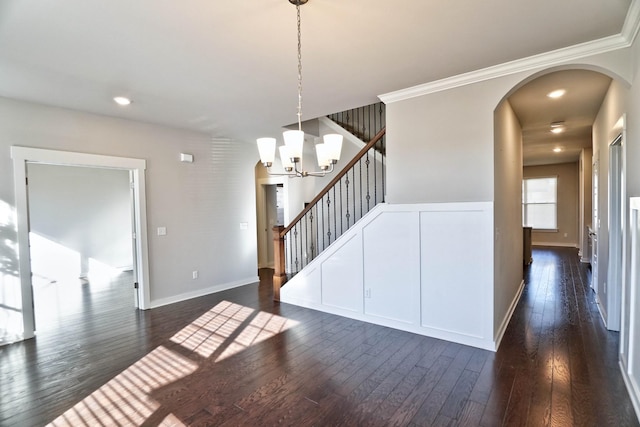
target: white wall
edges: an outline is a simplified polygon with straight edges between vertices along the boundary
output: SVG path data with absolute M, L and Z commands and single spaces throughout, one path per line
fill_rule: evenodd
M 489 81 L 392 103 L 387 105 L 387 202 L 392 203 L 408 203 L 474 201 L 493 201 L 493 152 L 494 148 L 493 127 L 493 113 L 500 100 L 508 90 L 501 91 L 495 81 Z
M 28 163 L 30 228 L 32 233 L 79 254 L 82 262 L 78 266 L 80 276 L 89 276 L 89 259 L 109 267 L 120 270 L 132 269 L 133 262 L 132 243 L 132 221 L 131 198 L 129 183 L 129 172 L 124 170 L 76 167 Z M 34 256 L 38 239 L 31 239 L 32 267 L 37 261 Z M 38 273 L 34 267 L 34 274 Z
M 592 171 L 593 152 L 592 148 L 584 148 L 581 152 L 579 162 L 579 223 L 578 227 L 579 251 L 582 262 L 590 262 L 591 250 L 589 243 L 589 229 L 592 225 Z
M 608 280 L 609 245 L 608 214 L 609 203 L 608 199 L 609 171 L 609 146 L 622 129 L 616 128 L 616 124 L 627 110 L 628 89 L 621 82 L 613 80 L 593 125 L 593 142 L 594 158 L 599 162 L 598 187 L 598 224 L 594 224 L 598 242 L 598 279 L 595 288 L 600 311 L 606 324 L 610 327 L 618 323 L 620 318 L 609 318 L 611 309 L 608 305 L 609 295 L 613 289 L 609 289 Z M 634 142 L 627 137 L 627 143 L 632 146 Z
M 622 320 L 620 337 L 621 343 L 621 368 L 637 414 L 640 419 L 640 356 L 640 327 L 638 321 L 640 317 L 640 282 L 639 277 L 635 277 L 635 282 L 631 281 L 631 267 L 632 263 L 639 267 L 638 258 L 631 260 L 631 239 L 629 223 L 626 224 L 627 235 L 625 280 L 623 294 Z M 626 147 L 627 197 L 640 197 L 640 143 L 640 40 L 636 39 L 633 54 L 633 84 L 628 93 L 627 116 L 627 143 Z M 633 336 L 630 326 L 632 312 L 635 320 L 635 328 Z M 640 237 L 640 232 L 636 237 Z
M 216 141 L 204 134 L 95 115 L 0 98 L 0 197 L 2 232 L 2 258 L 10 267 L 2 269 L 0 304 L 21 310 L 21 301 L 16 296 L 17 278 L 16 265 L 15 205 L 10 147 L 14 145 L 147 159 L 146 183 L 151 305 L 154 306 L 257 280 L 254 173 L 257 151 L 254 145 L 233 141 Z M 17 314 L 0 313 L 0 335 L 15 333 Z M 195 159 L 194 163 L 180 163 L 180 152 L 192 153 Z M 156 229 L 159 225 L 167 228 L 167 236 L 156 236 Z M 192 280 L 192 270 L 200 270 L 199 280 Z M 239 224 L 245 222 L 248 229 L 241 229 Z
M 494 192 L 495 196 L 494 209 L 494 305 L 493 321 L 494 325 L 494 336 L 501 337 L 505 330 L 522 288 L 523 280 L 522 190 L 523 161 L 522 152 L 522 128 L 509 102 L 505 100 L 495 110 L 495 144 L 494 159 L 495 169 Z

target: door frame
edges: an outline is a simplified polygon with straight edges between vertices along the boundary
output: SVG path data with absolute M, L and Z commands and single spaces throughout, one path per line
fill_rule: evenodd
M 608 330 L 620 331 L 622 321 L 623 285 L 625 283 L 626 233 L 627 210 L 626 205 L 626 153 L 625 116 L 622 116 L 616 124 L 608 147 L 609 153 L 608 186 L 608 247 L 607 284 L 607 320 L 606 325 Z
M 140 309 L 150 309 L 150 292 L 148 284 L 149 276 L 147 234 L 145 178 L 146 161 L 142 159 L 128 158 L 16 146 L 11 146 L 16 203 L 18 250 L 18 262 L 21 287 L 23 318 L 23 334 L 22 339 L 28 339 L 35 336 L 35 324 L 29 240 L 29 224 L 27 170 L 27 163 L 40 163 L 53 165 L 119 169 L 131 171 L 134 193 L 134 219 L 133 217 L 136 251 L 134 262 L 138 277 L 138 299 Z
M 263 264 L 263 258 L 267 249 L 265 245 L 272 243 L 270 239 L 266 238 L 268 231 L 265 234 L 264 230 L 266 226 L 266 186 L 281 184 L 283 185 L 284 199 L 284 223 L 288 225 L 289 219 L 288 181 L 288 177 L 282 176 L 274 176 L 276 177 L 261 178 L 257 180 L 257 198 L 256 203 L 257 209 L 257 227 L 258 233 L 257 237 L 258 241 L 258 268 L 266 267 Z

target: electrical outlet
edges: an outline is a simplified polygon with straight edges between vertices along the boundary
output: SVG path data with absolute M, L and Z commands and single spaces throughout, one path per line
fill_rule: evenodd
M 371 298 L 371 289 L 366 289 L 365 292 L 365 298 Z
M 196 270 L 192 272 L 192 279 L 198 279 L 199 275 L 199 274 L 198 270 Z
M 568 233 L 564 233 L 564 238 L 567 238 L 568 237 Z

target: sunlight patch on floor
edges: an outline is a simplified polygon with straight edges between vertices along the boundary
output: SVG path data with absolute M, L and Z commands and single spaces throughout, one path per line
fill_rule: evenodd
M 298 324 L 298 322 L 279 316 L 264 312 L 260 312 L 256 316 L 240 333 L 228 346 L 215 361 L 220 361 L 241 351 L 254 344 L 261 342 L 278 334 Z
M 152 415 L 161 405 L 149 395 L 155 390 L 191 374 L 197 369 L 198 365 L 187 358 L 162 346 L 160 346 L 118 375 L 51 423 L 52 426 L 136 425 L 140 425 Z
M 199 363 L 163 346 L 159 346 L 52 422 L 50 426 L 59 427 L 82 426 L 133 425 L 138 426 L 143 424 L 157 411 L 161 409 L 161 403 L 151 397 L 153 392 L 192 374 L 198 369 Z M 171 337 L 170 341 L 193 353 L 194 359 L 209 358 L 217 352 L 216 363 L 254 345 L 274 336 L 300 323 L 281 316 L 263 312 L 227 301 L 222 301 L 214 307 Z M 159 425 L 174 426 L 185 425 L 173 414 L 168 414 Z

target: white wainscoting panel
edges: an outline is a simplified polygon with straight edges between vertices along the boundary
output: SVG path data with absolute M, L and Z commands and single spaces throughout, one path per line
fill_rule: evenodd
M 318 265 L 311 265 L 304 269 L 294 277 L 295 282 L 291 281 L 287 284 L 295 283 L 295 285 L 283 287 L 281 291 L 281 300 L 284 301 L 282 293 L 286 293 L 288 301 L 294 304 L 309 307 L 313 307 L 317 305 L 321 305 L 321 271 Z
M 420 273 L 418 268 L 420 258 L 419 223 L 419 216 L 417 212 L 383 212 L 363 228 L 364 267 L 365 287 L 365 299 L 364 309 L 366 314 L 391 320 L 414 324 L 419 324 Z
M 362 264 L 363 260 L 362 251 L 362 242 L 359 235 L 352 236 L 334 252 L 332 256 L 324 260 L 321 265 L 322 277 L 321 283 L 322 291 L 322 304 L 359 313 L 363 312 L 363 273 Z
M 632 197 L 630 201 L 630 236 L 631 240 L 630 273 L 629 283 L 625 285 L 623 301 L 629 299 L 629 322 L 623 321 L 623 328 L 621 332 L 621 344 L 620 365 L 623 376 L 637 415 L 640 419 L 640 197 Z
M 493 253 L 490 221 L 492 221 L 491 211 L 479 210 L 462 209 L 423 211 L 420 215 L 421 244 L 422 252 L 421 263 L 422 285 L 422 326 L 483 339 L 487 333 L 486 327 L 487 313 L 490 306 L 486 300 L 488 295 L 492 295 L 491 271 L 493 270 Z
M 281 289 L 281 301 L 369 322 L 490 350 L 496 349 L 493 333 L 493 204 L 489 202 L 413 204 L 379 204 L 339 238 Z

